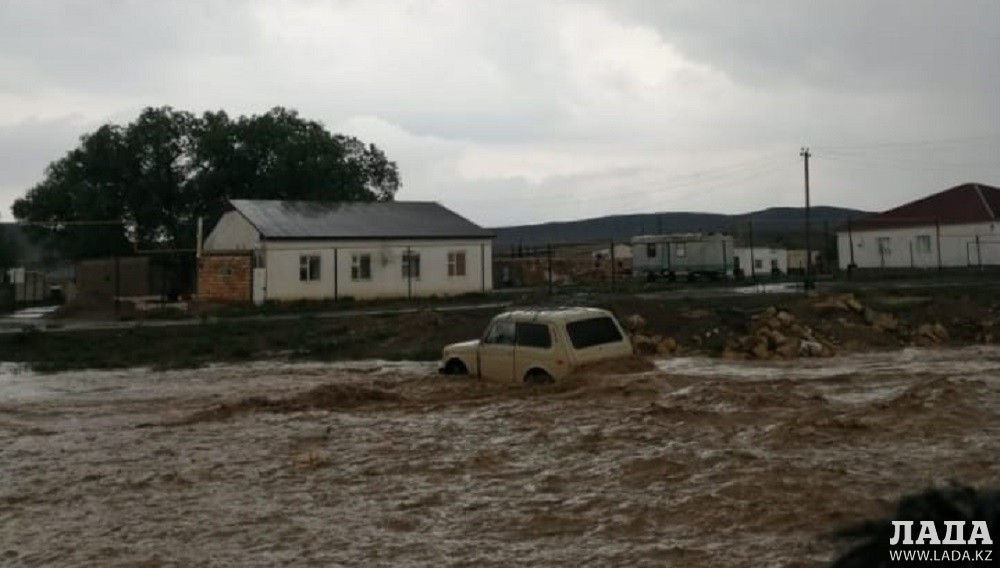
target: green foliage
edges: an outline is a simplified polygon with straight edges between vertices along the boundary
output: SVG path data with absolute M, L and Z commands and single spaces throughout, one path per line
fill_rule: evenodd
M 125 126 L 108 124 L 83 137 L 79 146 L 47 167 L 45 179 L 13 203 L 13 211 L 18 220 L 40 222 L 71 222 L 57 226 L 55 246 L 70 259 L 119 254 L 134 246 L 189 248 L 194 246 L 196 219 L 202 215 L 209 226 L 224 212 L 228 198 L 370 201 L 392 199 L 401 184 L 395 162 L 389 161 L 381 150 L 354 138 L 328 132 L 319 122 L 306 120 L 293 111 L 278 107 L 264 114 L 233 119 L 223 112 L 207 112 L 200 116 L 166 107 L 145 109 L 136 120 Z M 112 221 L 106 225 L 73 225 L 82 221 Z

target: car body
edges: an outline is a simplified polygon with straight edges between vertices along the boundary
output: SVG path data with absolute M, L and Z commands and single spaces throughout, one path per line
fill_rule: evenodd
M 633 355 L 633 349 L 628 337 L 611 311 L 596 308 L 572 307 L 566 308 L 527 309 L 505 312 L 493 318 L 480 339 L 451 344 L 443 348 L 441 372 L 448 374 L 464 374 L 497 380 L 536 382 L 550 382 L 567 376 L 582 365 Z

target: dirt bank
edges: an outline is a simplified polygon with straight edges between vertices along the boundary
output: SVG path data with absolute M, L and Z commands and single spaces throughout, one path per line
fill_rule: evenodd
M 993 287 L 953 289 L 908 289 L 903 292 L 855 293 L 816 295 L 768 294 L 702 299 L 662 299 L 658 297 L 626 294 L 520 299 L 526 305 L 593 305 L 612 309 L 625 323 L 636 317 L 642 324 L 634 328 L 637 349 L 644 354 L 663 356 L 703 355 L 739 359 L 788 359 L 913 346 L 957 346 L 1000 342 L 1000 306 Z M 475 311 L 361 315 L 332 319 L 303 315 L 281 320 L 219 320 L 181 327 L 139 327 L 123 330 L 63 332 L 57 330 L 0 334 L 0 361 L 27 362 L 41 372 L 88 368 L 116 368 L 147 365 L 159 369 L 195 367 L 211 363 L 262 360 L 301 361 L 336 361 L 372 358 L 435 361 L 446 343 L 479 337 L 490 319 L 503 308 L 496 307 Z

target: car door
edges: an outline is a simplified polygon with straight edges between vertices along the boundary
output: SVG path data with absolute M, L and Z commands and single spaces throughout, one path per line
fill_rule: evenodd
M 515 329 L 514 322 L 509 320 L 495 321 L 487 331 L 479 347 L 479 368 L 481 377 L 499 380 L 509 380 L 513 379 L 514 362 L 513 358 L 514 352 Z
M 563 358 L 557 356 L 554 346 L 552 333 L 549 325 L 544 323 L 530 322 L 517 322 L 515 328 L 516 343 L 514 357 L 514 380 L 522 380 L 529 371 L 534 368 L 541 369 L 554 378 L 561 378 L 560 375 L 566 371 L 566 364 Z

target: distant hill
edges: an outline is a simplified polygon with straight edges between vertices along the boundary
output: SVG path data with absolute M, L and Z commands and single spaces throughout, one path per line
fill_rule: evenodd
M 749 241 L 751 220 L 754 242 L 762 245 L 772 243 L 799 247 L 804 240 L 804 208 L 776 207 L 741 215 L 729 215 L 708 213 L 672 212 L 608 216 L 574 221 L 491 228 L 496 235 L 495 246 L 499 248 L 515 246 L 535 246 L 549 244 L 587 243 L 591 242 L 626 241 L 635 235 L 686 232 L 723 232 L 731 234 L 740 242 Z M 820 238 L 827 232 L 831 234 L 849 220 L 866 216 L 871 213 L 853 209 L 827 206 L 811 207 L 812 234 Z

